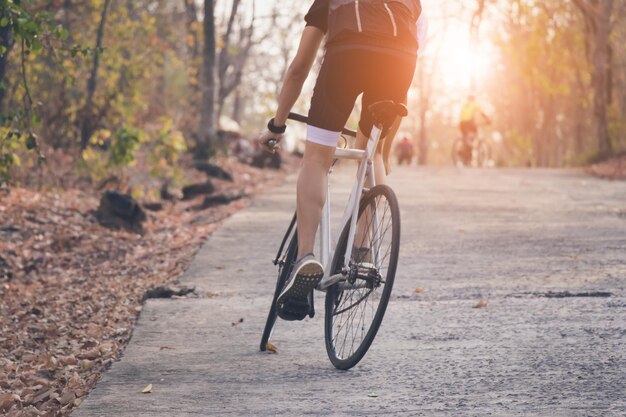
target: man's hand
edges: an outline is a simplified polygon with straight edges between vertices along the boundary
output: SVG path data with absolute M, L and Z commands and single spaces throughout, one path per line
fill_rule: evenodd
M 262 147 L 266 151 L 271 153 L 275 153 L 277 149 L 281 149 L 279 145 L 283 137 L 283 134 L 274 133 L 266 129 L 259 137 L 257 141 Z

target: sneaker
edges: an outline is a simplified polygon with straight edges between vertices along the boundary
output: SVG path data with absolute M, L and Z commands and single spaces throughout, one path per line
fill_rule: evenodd
M 308 313 L 308 309 L 303 307 L 308 306 L 308 297 L 311 292 L 318 284 L 324 274 L 323 266 L 317 261 L 312 253 L 310 253 L 301 258 L 294 266 L 293 270 L 283 290 L 277 300 L 277 309 L 279 317 L 288 320 L 302 320 Z M 295 306 L 299 306 L 298 311 L 294 311 Z

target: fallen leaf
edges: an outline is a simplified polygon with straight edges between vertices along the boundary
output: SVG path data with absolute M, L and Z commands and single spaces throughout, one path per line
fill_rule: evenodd
M 142 391 L 142 393 L 147 394 L 147 393 L 151 393 L 153 388 L 153 386 L 154 385 L 150 384 L 149 385 L 145 387 Z
M 278 353 L 278 351 L 277 347 L 273 344 L 268 342 L 266 345 L 266 351 L 273 353 Z
M 417 294 L 425 292 L 426 290 L 423 288 L 418 287 L 418 288 L 415 289 L 415 293 L 419 293 Z
M 21 401 L 19 396 L 15 395 L 16 394 L 5 393 L 1 393 L 0 396 L 0 412 L 4 413 L 9 411 L 13 406 L 15 403 Z
M 487 307 L 487 301 L 483 298 L 481 298 L 478 303 L 478 304 L 473 307 L 474 308 L 483 308 Z
M 72 391 L 68 391 L 68 392 L 61 396 L 62 397 L 57 398 L 57 401 L 63 406 L 67 405 L 75 401 L 76 397 L 74 393 Z
M 373 392 L 372 392 L 368 394 L 368 397 L 375 398 L 379 397 L 379 395 L 377 393 Z

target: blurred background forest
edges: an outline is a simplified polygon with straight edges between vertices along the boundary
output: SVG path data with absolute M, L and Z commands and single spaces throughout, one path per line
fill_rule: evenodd
M 253 138 L 262 128 L 273 110 L 281 80 L 292 57 L 303 26 L 303 17 L 311 2 L 281 2 L 266 0 L 0 0 L 0 177 L 25 185 L 48 181 L 62 186 L 64 177 L 76 175 L 94 184 L 113 175 L 124 176 L 126 168 L 139 160 L 153 177 L 176 179 L 179 160 L 189 154 L 201 159 L 228 153 L 235 137 Z M 401 128 L 415 143 L 420 164 L 450 164 L 450 145 L 458 133 L 458 114 L 466 95 L 473 93 L 494 123 L 482 132 L 495 149 L 495 163 L 500 166 L 560 167 L 584 165 L 624 153 L 626 149 L 626 0 L 422 0 L 430 21 L 429 46 L 420 60 L 409 99 L 410 115 Z M 313 75 L 295 110 L 306 114 Z M 293 150 L 304 131 L 293 126 L 288 150 Z

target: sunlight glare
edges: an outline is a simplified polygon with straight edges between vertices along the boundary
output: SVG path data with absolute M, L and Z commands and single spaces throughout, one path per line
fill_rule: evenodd
M 469 90 L 477 86 L 482 84 L 482 82 L 489 74 L 492 63 L 492 54 L 487 44 L 479 42 L 475 45 L 472 45 L 468 28 L 465 26 L 458 26 L 448 29 L 441 41 L 440 45 L 436 46 L 441 48 L 440 54 L 441 54 L 440 72 L 442 80 L 447 88 L 454 90 Z

